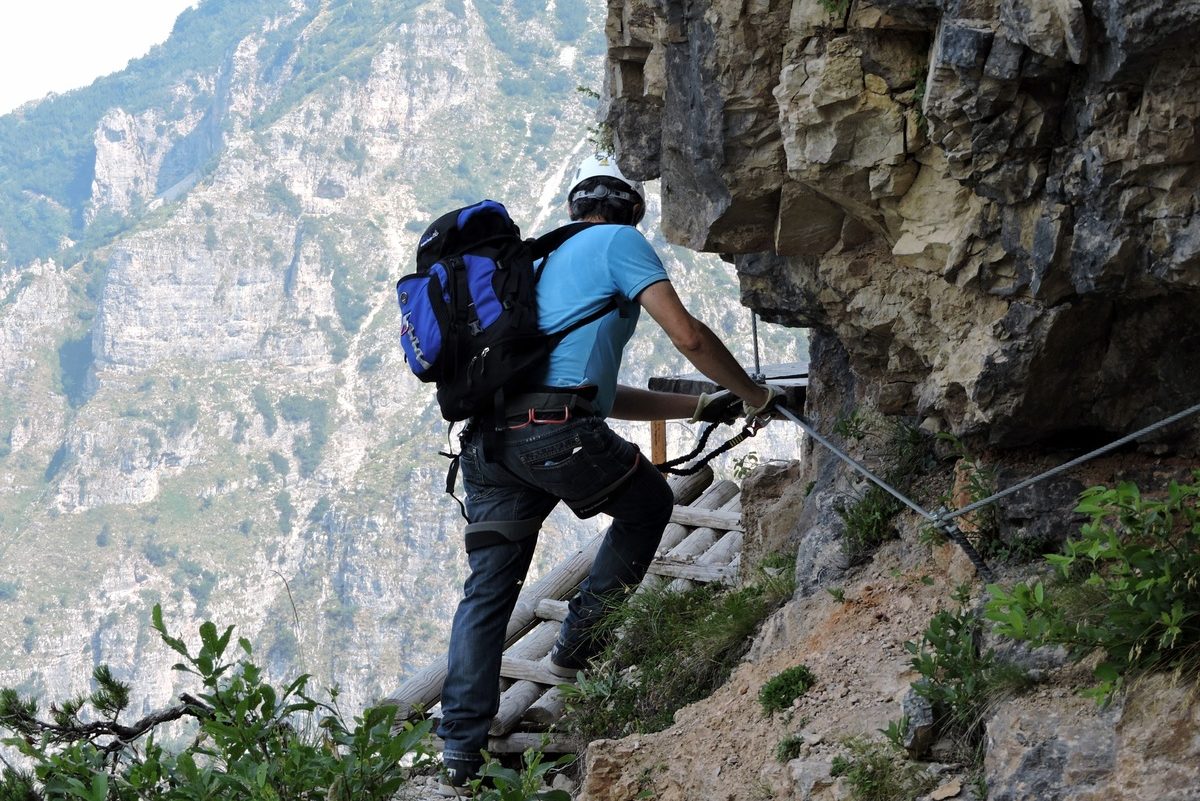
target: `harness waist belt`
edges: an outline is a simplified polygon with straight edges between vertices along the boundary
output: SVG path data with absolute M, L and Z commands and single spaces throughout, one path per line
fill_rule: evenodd
M 597 412 L 591 400 L 583 395 L 567 391 L 562 392 L 538 392 L 521 394 L 508 399 L 505 405 L 505 416 L 511 418 L 516 417 L 525 418 L 530 410 L 552 414 L 562 415 L 565 409 L 572 417 L 594 416 Z

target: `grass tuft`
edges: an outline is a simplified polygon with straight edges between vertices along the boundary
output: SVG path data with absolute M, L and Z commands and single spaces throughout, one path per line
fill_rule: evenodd
M 816 678 L 807 666 L 797 665 L 783 671 L 766 682 L 760 690 L 759 701 L 765 713 L 769 715 L 790 709 L 795 700 L 805 694 L 816 683 Z
M 676 710 L 706 697 L 724 683 L 748 647 L 750 639 L 766 616 L 790 597 L 794 590 L 793 570 L 786 568 L 761 571 L 757 583 L 734 591 L 717 585 L 704 585 L 680 592 L 661 587 L 641 592 L 610 613 L 603 624 L 611 633 L 626 633 L 612 641 L 596 667 L 575 687 L 565 688 L 568 709 L 558 729 L 590 739 L 624 736 L 631 733 L 661 731 L 672 724 Z
M 831 774 L 835 777 L 846 777 L 854 801 L 910 801 L 928 792 L 936 786 L 937 779 L 920 766 L 906 761 L 901 752 L 886 744 L 861 738 L 852 738 L 845 743 L 850 755 L 834 757 Z

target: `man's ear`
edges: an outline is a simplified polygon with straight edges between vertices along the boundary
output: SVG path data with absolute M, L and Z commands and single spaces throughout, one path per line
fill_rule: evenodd
M 634 226 L 638 225 L 644 216 L 645 210 L 644 204 L 640 203 L 635 203 L 633 210 L 633 216 L 632 221 L 630 224 Z

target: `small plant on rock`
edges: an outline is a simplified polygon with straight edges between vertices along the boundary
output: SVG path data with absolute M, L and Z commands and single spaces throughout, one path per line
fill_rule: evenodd
M 776 758 L 779 763 L 786 763 L 801 756 L 801 748 L 805 744 L 805 740 L 803 736 L 799 734 L 792 734 L 785 737 L 778 745 L 776 751 Z
M 981 651 L 982 621 L 968 609 L 969 587 L 965 584 L 957 589 L 954 598 L 961 605 L 958 611 L 945 610 L 935 614 L 919 642 L 907 641 L 904 648 L 912 655 L 911 664 L 921 677 L 912 686 L 917 694 L 928 701 L 933 708 L 935 729 L 940 735 L 952 737 L 964 750 L 966 758 L 973 759 L 981 742 L 987 713 L 997 700 L 1027 685 L 1030 681 L 1024 670 L 998 658 L 993 650 Z M 896 730 L 889 726 L 889 740 L 894 737 Z
M 844 523 L 842 543 L 843 551 L 851 565 L 862 563 L 883 543 L 898 536 L 893 518 L 905 508 L 900 501 L 872 482 L 859 493 L 841 498 L 835 503 L 835 510 Z M 900 420 L 893 420 L 882 427 L 877 448 L 878 470 L 884 480 L 903 493 L 910 492 L 917 478 L 926 473 L 935 462 L 929 437 L 917 427 Z M 864 430 L 859 438 L 874 437 L 875 426 Z M 850 429 L 851 433 L 858 434 L 857 429 Z
M 886 744 L 861 738 L 854 738 L 845 742 L 850 755 L 834 757 L 831 773 L 833 777 L 845 777 L 849 785 L 852 797 L 856 801 L 911 801 L 927 792 L 937 785 L 937 779 L 921 767 L 906 760 L 902 752 Z
M 766 682 L 759 691 L 759 701 L 765 713 L 769 715 L 790 709 L 795 700 L 803 695 L 814 685 L 816 680 L 810 669 L 803 665 L 797 665 L 783 671 Z
M 843 16 L 848 9 L 851 0 L 820 0 L 820 4 L 825 11 L 832 15 Z

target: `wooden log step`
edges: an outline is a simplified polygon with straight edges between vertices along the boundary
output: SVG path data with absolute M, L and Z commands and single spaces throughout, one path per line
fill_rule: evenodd
M 690 508 L 716 510 L 741 494 L 738 485 L 731 481 L 722 481 L 714 483 Z M 660 556 L 664 556 L 681 543 L 692 533 L 693 529 L 680 523 L 669 523 L 664 532 L 658 551 Z M 652 573 L 647 575 L 636 591 L 641 593 L 663 585 L 663 578 Z
M 740 491 L 737 485 L 730 481 L 721 481 L 713 484 L 697 499 L 686 508 L 714 510 L 719 508 L 738 495 Z M 669 523 L 660 542 L 659 550 L 663 552 L 671 549 L 686 537 L 691 531 L 690 527 L 680 523 Z
M 732 531 L 715 543 L 695 560 L 696 564 L 705 565 L 730 565 L 740 552 L 743 540 L 743 531 Z
M 701 557 L 714 548 L 719 539 L 727 539 L 735 534 L 740 536 L 740 532 L 732 531 L 727 533 L 718 531 L 710 527 L 700 527 L 695 529 L 681 542 L 665 556 L 665 560 L 691 564 L 699 562 Z M 730 499 L 715 512 L 725 514 L 740 514 L 741 502 L 740 493 Z M 668 589 L 675 592 L 684 592 L 693 586 L 693 581 L 683 578 L 677 577 L 669 584 Z M 725 580 L 721 577 L 716 578 L 703 578 L 698 580 L 704 581 Z
M 527 709 L 521 722 L 535 727 L 546 728 L 555 723 L 561 718 L 565 711 L 565 699 L 561 689 L 557 686 L 549 689 L 535 702 Z
M 568 611 L 568 602 L 564 601 L 548 599 L 545 599 L 537 604 L 536 613 L 541 620 L 548 621 L 555 621 L 560 623 L 566 618 Z
M 541 623 L 506 651 L 504 655 L 516 658 L 537 660 L 547 655 L 551 649 L 557 636 L 560 624 L 550 621 L 546 621 Z
M 489 736 L 501 736 L 509 733 L 522 719 L 529 708 L 547 690 L 545 686 L 532 681 L 516 681 L 510 688 L 501 695 L 499 707 L 489 729 Z
M 501 675 L 508 678 L 534 682 L 548 686 L 555 686 L 559 684 L 570 684 L 575 682 L 574 678 L 569 679 L 557 676 L 550 672 L 546 662 L 515 658 L 504 656 L 501 663 Z
M 705 527 L 723 531 L 742 530 L 741 512 L 727 512 L 723 510 L 710 510 L 698 509 L 693 506 L 676 506 L 671 517 L 671 522 L 693 527 Z
M 491 736 L 500 736 L 509 733 L 521 720 L 526 711 L 546 690 L 546 685 L 526 680 L 517 680 L 502 692 L 498 709 L 489 730 Z M 540 624 L 531 632 L 506 651 L 504 656 L 509 659 L 539 662 L 547 657 L 556 639 L 560 626 L 558 622 L 548 621 Z
M 719 582 L 730 585 L 736 583 L 736 571 L 732 565 L 704 565 L 689 561 L 684 561 L 669 559 L 656 559 L 651 566 L 648 572 L 657 576 L 703 582 Z

